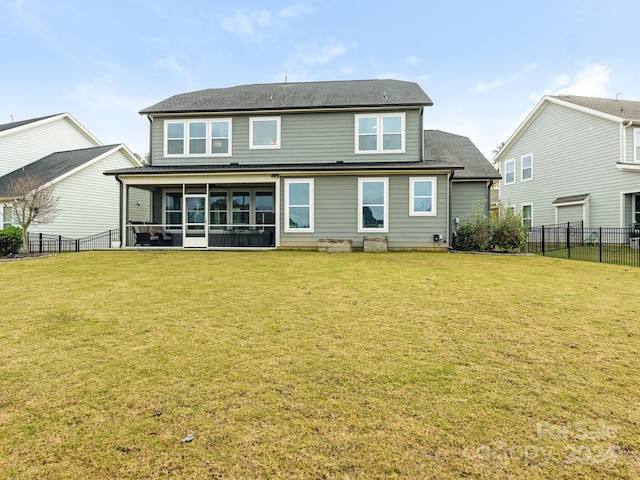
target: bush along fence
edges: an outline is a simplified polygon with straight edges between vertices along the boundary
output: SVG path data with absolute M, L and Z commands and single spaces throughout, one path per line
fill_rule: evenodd
M 82 238 L 75 239 L 42 233 L 29 235 L 29 253 L 58 253 L 75 252 L 95 250 L 115 248 L 119 248 L 119 229 L 113 229 L 98 234 Z
M 597 227 L 585 227 L 582 221 L 570 223 L 534 227 L 530 228 L 525 248 L 525 252 L 554 257 L 631 266 L 640 266 L 640 226 L 621 228 Z

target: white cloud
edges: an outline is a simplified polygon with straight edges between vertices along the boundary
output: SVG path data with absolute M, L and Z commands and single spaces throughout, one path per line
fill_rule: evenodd
M 563 73 L 555 75 L 550 79 L 549 86 L 542 91 L 534 92 L 528 97 L 529 101 L 536 102 L 546 95 L 568 94 L 573 95 L 599 97 L 606 97 L 611 96 L 608 87 L 613 69 L 602 64 L 594 63 L 585 66 L 582 64 L 578 66 L 583 68 L 576 73 Z
M 609 96 L 608 84 L 610 83 L 610 76 L 613 69 L 602 64 L 594 63 L 585 67 L 576 74 L 572 76 L 565 75 L 556 77 L 556 83 L 559 88 L 558 93 L 586 96 L 603 97 Z
M 520 80 L 524 77 L 524 73 L 527 73 L 531 71 L 536 68 L 536 64 L 526 64 L 520 71 L 512 74 L 508 76 L 500 76 L 496 78 L 492 81 L 488 83 L 483 82 L 479 82 L 474 88 L 474 92 L 479 93 L 486 93 L 491 91 L 497 88 Z
M 304 15 L 305 14 L 310 14 L 314 12 L 313 8 L 309 6 L 300 4 L 294 4 L 281 8 L 278 12 L 278 16 L 282 18 L 296 18 Z
M 223 18 L 221 21 L 222 28 L 228 33 L 253 41 L 262 40 L 264 32 L 273 29 L 283 30 L 286 26 L 285 20 L 298 18 L 305 14 L 309 14 L 313 12 L 313 8 L 300 4 L 293 4 L 282 8 L 274 12 L 264 9 L 254 9 L 256 10 L 243 9 L 235 11 L 230 17 Z
M 140 99 L 135 97 L 123 94 L 120 89 L 115 86 L 113 81 L 109 78 L 77 83 L 71 90 L 67 92 L 67 96 L 73 101 L 93 110 L 118 110 L 122 111 L 135 112 L 140 109 Z
M 342 67 L 339 72 L 343 75 L 348 76 L 352 76 L 358 71 L 357 68 L 349 66 L 345 67 Z
M 421 58 L 417 56 L 410 56 L 405 59 L 405 61 L 406 63 L 412 66 L 415 66 L 421 63 Z
M 322 44 L 312 43 L 314 44 L 303 45 L 299 45 L 296 49 L 295 57 L 301 62 L 308 65 L 313 64 L 324 64 L 330 62 L 335 58 L 347 54 L 348 48 L 340 43 L 330 43 Z
M 275 28 L 284 28 L 284 23 L 272 13 L 266 10 L 240 10 L 235 12 L 232 16 L 222 19 L 222 28 L 229 33 L 234 34 L 247 39 L 254 40 L 261 38 L 261 31 L 266 29 Z
M 168 70 L 174 74 L 182 76 L 188 75 L 188 69 L 181 64 L 178 60 L 172 53 L 166 56 L 167 57 L 156 59 L 155 65 L 160 68 Z

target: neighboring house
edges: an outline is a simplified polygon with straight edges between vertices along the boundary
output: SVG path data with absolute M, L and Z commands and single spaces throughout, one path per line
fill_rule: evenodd
M 213 248 L 316 248 L 319 240 L 350 240 L 355 249 L 363 249 L 364 237 L 387 237 L 389 249 L 446 249 L 450 244 L 452 213 L 471 211 L 472 204 L 487 199 L 487 187 L 498 173 L 478 169 L 478 153 L 456 155 L 435 147 L 455 143 L 463 137 L 423 130 L 423 111 L 432 101 L 416 83 L 393 80 L 348 81 L 267 84 L 205 90 L 177 95 L 140 111 L 150 119 L 150 166 L 107 171 L 121 183 L 123 204 L 130 206 L 130 189 L 143 188 L 152 193 L 152 223 L 169 233 L 174 247 Z M 140 226 L 130 226 L 124 245 L 154 245 Z M 130 210 L 124 209 L 121 220 L 123 230 L 133 219 Z M 461 142 L 463 148 L 470 148 L 468 140 Z
M 510 138 L 494 159 L 499 165 L 503 178 L 500 183 L 500 199 L 503 205 L 510 205 L 523 215 L 524 221 L 534 225 L 544 225 L 582 221 L 586 227 L 628 227 L 640 221 L 640 102 L 623 100 L 561 95 L 544 97 Z
M 103 173 L 105 169 L 123 168 L 142 165 L 124 145 L 103 145 L 68 113 L 55 115 L 0 125 L 0 216 L 3 228 L 12 224 L 12 184 L 15 179 L 27 176 L 41 186 L 52 185 L 58 201 L 58 213 L 52 222 L 30 228 L 30 233 L 48 233 L 73 238 L 78 238 L 117 228 L 120 208 L 119 190 L 112 180 L 104 177 Z M 141 208 L 148 207 L 148 193 L 135 192 L 135 197 Z

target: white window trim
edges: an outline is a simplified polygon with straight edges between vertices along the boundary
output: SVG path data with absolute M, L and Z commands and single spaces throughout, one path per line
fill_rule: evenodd
M 314 233 L 314 178 L 297 178 L 295 179 L 285 179 L 284 184 L 285 195 L 284 202 L 285 209 L 284 216 L 284 232 L 289 233 Z M 304 183 L 309 184 L 309 217 L 309 228 L 293 228 L 289 226 L 289 184 Z
M 635 163 L 640 163 L 640 155 L 639 151 L 640 147 L 640 128 L 634 128 L 634 143 L 633 154 L 632 158 L 633 158 Z
M 365 178 L 358 178 L 358 233 L 388 233 L 389 229 L 389 198 L 388 177 L 367 177 Z M 365 228 L 362 221 L 363 199 L 363 184 L 368 183 L 372 183 L 374 182 L 378 183 L 383 181 L 384 189 L 384 215 L 383 220 L 384 224 L 384 228 Z
M 168 158 L 187 157 L 191 158 L 214 157 L 228 157 L 232 156 L 232 118 L 200 118 L 191 120 L 183 119 L 169 120 L 164 122 L 164 156 Z M 211 132 L 211 122 L 227 122 L 229 135 L 229 149 L 228 153 L 211 153 L 211 143 L 212 139 Z M 193 123 L 205 123 L 205 153 L 192 154 L 188 153 L 189 149 L 189 125 Z M 183 152 L 178 154 L 168 154 L 169 148 L 168 128 L 170 124 L 182 124 L 184 128 L 183 145 Z
M 405 153 L 406 137 L 406 116 L 404 112 L 396 112 L 398 113 L 374 114 L 356 114 L 354 119 L 355 123 L 355 146 L 354 144 L 355 154 L 392 154 Z M 382 119 L 385 117 L 401 117 L 402 121 L 401 138 L 401 148 L 397 150 L 383 150 L 383 142 Z M 377 146 L 376 150 L 359 150 L 359 118 L 377 118 Z
M 437 216 L 437 177 L 410 177 L 410 195 L 409 216 Z M 432 184 L 432 208 L 430 212 L 416 212 L 414 209 L 415 204 L 414 199 L 415 199 L 414 188 L 415 183 L 420 181 L 430 181 Z
M 526 207 L 530 207 L 531 214 L 530 221 L 530 226 L 533 226 L 533 213 L 534 215 L 533 207 L 533 203 L 525 203 L 521 204 L 521 210 L 520 210 L 522 218 L 522 223 L 524 224 L 525 217 L 524 216 L 524 208 Z
M 516 159 L 514 158 L 512 159 L 505 160 L 504 184 L 507 185 L 515 184 L 516 182 Z M 513 164 L 513 181 L 509 182 L 507 181 L 508 167 L 509 164 Z
M 173 120 L 169 121 L 164 121 L 164 157 L 177 157 L 184 156 L 187 144 L 187 126 L 185 121 L 176 121 Z M 169 154 L 169 139 L 168 135 L 169 125 L 173 124 L 179 124 L 183 125 L 183 135 L 182 139 L 183 143 L 183 148 L 182 153 L 178 154 Z M 175 138 L 171 140 L 176 140 Z
M 249 149 L 281 149 L 281 117 L 250 117 L 249 122 Z M 253 126 L 255 121 L 273 121 L 276 120 L 276 135 L 277 139 L 275 144 L 269 145 L 253 145 Z
M 209 152 L 208 156 L 215 157 L 232 157 L 232 134 L 233 130 L 232 127 L 233 125 L 232 118 L 211 118 L 207 120 L 207 151 Z M 214 139 L 212 133 L 211 124 L 215 122 L 228 122 L 228 153 L 213 153 L 211 150 L 211 143 Z
M 533 173 L 534 175 L 533 169 L 534 163 L 533 154 L 528 154 L 521 156 L 520 162 L 521 164 L 521 182 L 524 182 L 533 180 Z M 524 176 L 524 159 L 528 157 L 532 158 L 531 159 L 531 168 L 530 166 L 531 173 L 531 177 L 525 179 Z

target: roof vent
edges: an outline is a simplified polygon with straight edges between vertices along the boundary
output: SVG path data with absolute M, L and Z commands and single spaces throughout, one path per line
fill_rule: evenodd
M 387 91 L 383 92 L 383 98 L 386 102 L 388 99 L 388 97 L 386 92 Z

